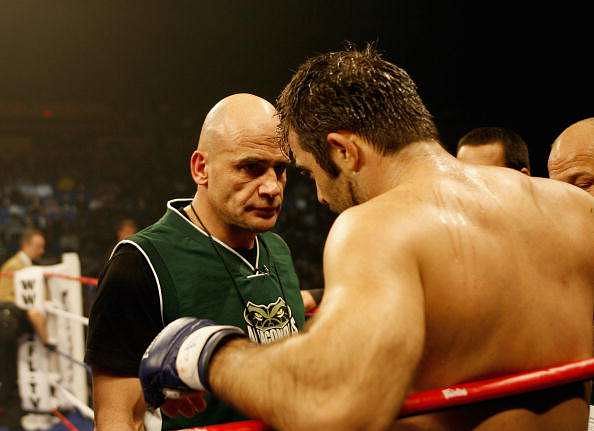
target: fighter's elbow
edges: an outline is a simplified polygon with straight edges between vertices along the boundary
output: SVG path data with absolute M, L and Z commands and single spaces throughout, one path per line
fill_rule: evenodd
M 136 418 L 113 418 L 115 417 L 97 418 L 96 416 L 94 431 L 141 431 L 145 430 L 143 421 Z
M 303 424 L 295 429 L 302 430 L 321 429 L 329 431 L 358 431 L 360 430 L 373 431 L 385 430 L 392 421 L 392 414 L 384 415 L 379 415 L 375 412 L 371 403 L 364 405 L 352 400 L 344 399 L 338 401 L 338 397 L 325 403 L 318 405 L 314 414 L 305 414 Z
M 358 431 L 362 430 L 371 431 L 376 431 L 385 430 L 389 423 L 383 420 L 379 420 L 372 416 L 366 417 L 358 413 L 354 413 L 346 410 L 338 412 L 326 412 L 318 416 L 315 424 L 307 429 L 323 429 L 329 431 Z

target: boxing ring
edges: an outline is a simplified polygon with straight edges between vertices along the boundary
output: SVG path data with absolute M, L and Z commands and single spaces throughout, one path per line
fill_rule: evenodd
M 37 336 L 24 335 L 18 340 L 17 363 L 18 387 L 23 410 L 32 413 L 50 413 L 57 417 L 70 431 L 78 430 L 61 412 L 76 409 L 85 417 L 92 421 L 94 417 L 89 398 L 90 368 L 84 363 L 85 335 L 88 319 L 83 316 L 83 308 L 82 285 L 97 285 L 97 279 L 80 276 L 80 263 L 77 253 L 67 253 L 62 256 L 62 262 L 56 265 L 46 266 L 31 266 L 13 273 L 0 275 L 13 278 L 16 307 L 27 310 L 32 308 L 42 311 L 46 316 L 48 340 L 48 346 L 44 345 Z
M 69 431 L 79 431 L 61 412 L 74 409 L 90 420 L 95 419 L 89 398 L 90 369 L 84 362 L 85 334 L 88 318 L 83 316 L 82 285 L 97 286 L 97 278 L 81 277 L 79 257 L 74 253 L 65 253 L 60 264 L 49 266 L 32 266 L 11 274 L 0 275 L 12 277 L 15 289 L 15 302 L 18 308 L 43 310 L 47 318 L 49 349 L 36 337 L 24 336 L 19 340 L 17 369 L 19 393 L 22 398 L 22 409 L 30 412 L 51 413 L 57 417 Z M 583 360 L 560 364 L 550 367 L 527 371 L 412 393 L 407 396 L 402 406 L 399 417 L 414 416 L 499 398 L 512 396 L 594 378 L 594 357 Z M 262 431 L 271 429 L 259 420 L 239 422 L 190 428 L 185 431 Z M 591 413 L 589 429 L 593 429 Z

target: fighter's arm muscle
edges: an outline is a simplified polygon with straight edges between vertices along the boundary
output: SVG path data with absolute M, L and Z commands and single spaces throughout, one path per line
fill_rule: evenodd
M 252 416 L 261 418 L 275 427 L 283 430 L 322 429 L 328 430 L 383 429 L 396 417 L 421 356 L 424 339 L 424 296 L 416 262 L 405 246 L 387 241 L 385 233 L 372 226 L 363 226 L 357 218 L 341 216 L 334 225 L 327 241 L 324 259 L 326 290 L 319 312 L 306 334 L 260 349 L 237 340 L 224 347 L 214 356 L 210 374 L 211 384 L 216 394 Z
M 93 375 L 93 404 L 95 416 L 95 431 L 120 431 L 143 430 L 143 419 L 146 408 L 142 394 L 142 390 L 138 378 L 114 376 L 106 373 L 94 370 Z

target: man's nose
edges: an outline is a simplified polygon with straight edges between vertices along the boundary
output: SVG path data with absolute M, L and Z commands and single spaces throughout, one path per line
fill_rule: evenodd
M 282 192 L 283 186 L 280 179 L 277 175 L 274 169 L 270 169 L 264 176 L 263 180 L 259 188 L 260 194 L 272 197 L 276 197 L 278 195 Z

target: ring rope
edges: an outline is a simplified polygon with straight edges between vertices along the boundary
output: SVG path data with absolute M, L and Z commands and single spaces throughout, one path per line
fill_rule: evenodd
M 594 357 L 584 360 L 566 363 L 561 365 L 507 375 L 494 378 L 468 382 L 442 388 L 415 392 L 406 397 L 398 417 L 404 417 L 422 414 L 459 406 L 545 389 L 560 385 L 594 378 Z M 240 422 L 187 429 L 187 431 L 221 431 L 225 430 L 246 431 L 261 431 L 267 428 L 259 421 L 244 421 Z M 98 278 L 52 273 L 45 273 L 44 276 L 76 281 L 86 285 L 98 286 Z M 46 301 L 44 305 L 52 313 L 76 320 L 88 326 L 88 318 L 58 308 L 50 301 Z M 64 388 L 58 386 L 71 403 L 75 405 L 88 417 L 93 418 L 93 410 L 81 402 L 72 394 Z M 89 371 L 88 365 L 76 360 L 63 352 L 52 350 L 57 353 L 84 367 Z M 0 272 L 0 277 L 12 277 L 14 273 L 6 272 Z M 316 309 L 308 314 L 313 315 Z
M 87 285 L 96 286 L 98 285 L 98 279 L 96 278 L 84 276 L 73 276 L 64 274 L 54 273 L 44 273 L 44 276 L 48 278 L 56 278 L 75 281 L 79 281 L 83 284 Z
M 412 394 L 407 397 L 400 412 L 400 417 L 410 416 L 453 407 L 541 390 L 574 382 L 588 380 L 594 377 L 594 358 L 587 359 L 539 369 L 511 374 L 494 378 L 468 382 L 439 389 L 434 389 L 417 392 Z
M 87 364 L 74 358 L 70 355 L 69 354 L 59 350 L 50 345 L 45 345 L 46 349 L 51 353 L 55 353 L 59 355 L 80 366 L 84 367 L 87 372 L 91 375 L 92 371 L 91 367 Z
M 50 386 L 54 388 L 56 394 L 66 402 L 73 406 L 83 415 L 93 420 L 94 418 L 94 412 L 85 402 L 80 400 L 75 394 L 71 392 L 65 387 L 56 382 L 50 382 Z M 59 305 L 52 301 L 47 300 L 42 302 L 43 310 L 48 313 L 75 321 L 81 324 L 88 326 L 89 319 L 79 314 L 65 310 Z M 84 276 L 77 276 L 52 272 L 46 272 L 42 274 L 46 279 L 53 278 L 80 282 L 82 285 L 98 286 L 98 279 Z M 67 353 L 59 350 L 55 347 L 51 345 L 45 345 L 47 350 L 65 358 L 71 362 L 84 368 L 87 373 L 91 373 L 91 368 L 85 363 L 74 358 Z M 57 410 L 51 413 L 60 419 L 64 426 L 71 431 L 80 431 Z M 15 272 L 0 272 L 0 277 L 14 278 Z
M 65 274 L 55 273 L 44 273 L 44 276 L 48 278 L 56 278 L 75 281 L 78 281 L 85 285 L 98 286 L 98 278 L 96 278 L 85 276 L 73 276 Z M 0 277 L 4 277 L 11 278 L 15 275 L 13 272 L 5 271 L 0 273 Z
M 77 321 L 87 326 L 88 326 L 89 319 L 83 316 L 81 316 L 75 313 L 70 312 L 56 306 L 54 302 L 50 301 L 44 301 L 44 307 L 48 312 L 64 317 Z
M 58 409 L 52 411 L 52 414 L 59 419 L 66 428 L 70 431 L 80 431 L 74 424 L 63 415 Z
M 399 414 L 400 418 L 428 413 L 489 400 L 536 391 L 575 382 L 589 380 L 594 377 L 594 358 L 560 364 L 556 366 L 521 372 L 492 378 L 466 382 L 454 385 L 411 393 L 406 398 Z M 260 421 L 254 420 L 202 427 L 188 428 L 183 431 L 263 431 L 269 429 Z
M 59 390 L 63 397 L 85 416 L 93 420 L 94 420 L 94 411 L 88 406 L 80 400 L 73 394 L 65 388 L 58 383 L 54 383 L 55 388 Z

